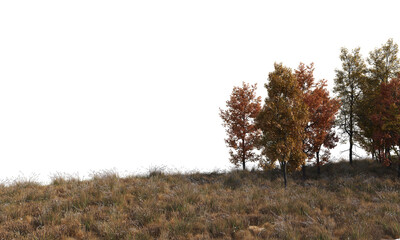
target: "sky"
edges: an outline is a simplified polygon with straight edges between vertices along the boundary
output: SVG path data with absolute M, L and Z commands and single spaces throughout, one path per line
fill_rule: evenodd
M 95 172 L 110 170 L 123 174 L 143 173 L 153 168 L 161 167 L 173 171 L 208 171 L 230 169 L 228 150 L 224 142 L 225 132 L 218 113 L 228 99 L 233 87 L 245 82 L 258 84 L 258 94 L 264 98 L 267 96 L 264 86 L 275 62 L 281 62 L 288 67 L 296 68 L 300 62 L 315 63 L 315 79 L 327 79 L 331 90 L 336 69 L 340 67 L 340 47 L 354 48 L 360 46 L 363 56 L 392 37 L 396 43 L 400 43 L 400 25 L 397 1 L 236 1 L 232 0 L 108 1 L 97 0 L 41 1 L 0 1 L 0 162 L 0 180 L 7 181 L 20 177 L 46 182 L 56 174 L 68 174 L 84 178 Z M 341 152 L 347 145 L 341 145 L 331 154 L 335 160 L 347 155 Z

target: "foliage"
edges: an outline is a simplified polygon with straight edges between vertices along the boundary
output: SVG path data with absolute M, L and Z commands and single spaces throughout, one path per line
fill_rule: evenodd
M 335 98 L 330 98 L 327 88 L 327 84 L 325 80 L 322 80 L 317 83 L 314 82 L 314 75 L 313 77 L 314 68 L 313 63 L 306 67 L 302 62 L 294 73 L 299 85 L 298 85 L 303 94 L 303 100 L 308 107 L 309 121 L 305 129 L 306 138 L 304 140 L 304 151 L 307 155 L 309 160 L 316 157 L 317 165 L 321 164 L 329 159 L 329 149 L 335 148 L 338 138 L 334 130 L 335 116 L 339 109 L 340 105 L 340 101 Z M 320 162 L 319 154 L 323 145 L 326 149 L 322 157 L 323 162 Z
M 262 152 L 266 158 L 260 162 L 262 167 L 267 168 L 274 166 L 277 161 L 279 162 L 283 171 L 286 187 L 286 167 L 290 170 L 297 170 L 304 162 L 307 156 L 303 151 L 303 140 L 305 137 L 305 128 L 308 121 L 308 114 L 307 107 L 302 99 L 302 94 L 297 81 L 290 68 L 285 67 L 281 64 L 274 63 L 275 70 L 269 74 L 269 82 L 265 86 L 268 92 L 268 96 L 265 100 L 265 103 L 257 119 L 257 126 L 262 130 L 263 134 L 260 143 L 262 147 Z
M 342 48 L 341 51 L 340 58 L 342 62 L 342 70 L 336 70 L 336 72 L 334 92 L 337 93 L 341 101 L 341 107 L 337 122 L 338 122 L 339 127 L 349 140 L 349 159 L 351 165 L 352 163 L 354 141 L 358 134 L 356 111 L 356 106 L 360 98 L 362 84 L 365 80 L 366 69 L 366 65 L 360 53 L 360 48 L 356 48 L 350 53 L 346 48 Z
M 370 64 L 369 71 L 368 85 L 376 88 L 382 83 L 387 83 L 391 78 L 395 78 L 400 72 L 400 60 L 397 55 L 399 51 L 397 44 L 393 42 L 393 39 L 389 39 L 381 48 L 378 48 L 371 52 L 370 51 L 369 57 L 366 61 Z
M 376 103 L 376 107 L 374 112 L 371 116 L 372 123 L 376 126 L 374 131 L 372 137 L 375 143 L 384 148 L 393 149 L 398 154 L 397 148 L 400 144 L 400 76 L 393 79 L 388 82 L 389 83 L 382 82 L 380 88 L 379 94 Z M 385 157 L 384 160 L 387 166 L 390 162 L 390 159 Z
M 381 160 L 389 155 L 389 146 L 385 146 L 384 142 L 380 141 L 377 141 L 376 135 L 381 135 L 384 133 L 378 133 L 381 131 L 381 127 L 376 114 L 377 104 L 382 96 L 380 90 L 382 84 L 387 84 L 391 78 L 396 77 L 400 70 L 400 62 L 397 56 L 398 52 L 398 45 L 394 43 L 392 39 L 388 39 L 387 43 L 371 52 L 367 60 L 369 64 L 368 72 L 368 76 L 361 86 L 362 94 L 358 103 L 357 112 L 358 123 L 360 131 L 359 139 L 358 140 L 363 148 Z M 384 152 L 386 153 L 384 157 Z
M 225 140 L 229 148 L 231 148 L 230 153 L 230 161 L 237 166 L 241 163 L 244 171 L 246 161 L 258 161 L 258 155 L 252 151 L 256 142 L 259 138 L 261 133 L 255 126 L 254 120 L 260 111 L 261 109 L 261 97 L 256 97 L 256 93 L 257 85 L 250 85 L 243 82 L 242 87 L 234 87 L 230 99 L 226 102 L 227 108 L 226 110 L 220 109 L 220 117 L 221 117 L 228 136 Z

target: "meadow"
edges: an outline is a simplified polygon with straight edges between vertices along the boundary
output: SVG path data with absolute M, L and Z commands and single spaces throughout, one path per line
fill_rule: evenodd
M 397 176 L 395 167 L 385 167 L 371 160 L 357 160 L 350 166 L 348 162 L 330 163 L 321 167 L 321 176 L 316 175 L 316 167 L 307 167 L 307 179 L 303 180 L 300 171 L 289 175 L 287 189 L 283 187 L 282 173 L 278 169 L 265 172 L 259 170 L 201 173 L 169 174 L 156 169 L 143 176 L 119 177 L 117 173 L 107 172 L 96 174 L 89 180 L 55 177 L 49 185 L 43 185 L 30 181 L 17 181 L 8 186 L 0 185 L 0 239 L 195 239 L 391 239 L 400 238 L 400 180 Z

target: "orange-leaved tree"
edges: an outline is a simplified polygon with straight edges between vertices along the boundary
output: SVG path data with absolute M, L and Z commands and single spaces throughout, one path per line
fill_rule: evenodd
M 255 144 L 260 137 L 261 133 L 255 126 L 255 119 L 261 109 L 261 97 L 257 97 L 256 94 L 257 84 L 253 85 L 250 85 L 243 82 L 242 87 L 234 87 L 230 98 L 226 103 L 227 109 L 225 110 L 220 109 L 220 116 L 223 121 L 223 125 L 226 129 L 227 137 L 225 141 L 230 148 L 230 161 L 237 166 L 241 163 L 244 171 L 246 169 L 245 162 L 252 161 L 258 161 L 259 157 L 253 150 L 255 149 Z
M 303 94 L 303 100 L 308 107 L 309 121 L 305 128 L 304 151 L 307 155 L 309 160 L 313 159 L 315 156 L 318 174 L 320 174 L 320 166 L 329 159 L 329 149 L 335 148 L 338 138 L 334 130 L 335 116 L 340 107 L 340 100 L 335 98 L 330 98 L 327 88 L 327 84 L 325 80 L 321 80 L 315 84 L 313 73 L 314 71 L 314 67 L 313 63 L 307 66 L 301 62 L 299 66 L 294 73 L 298 83 L 298 85 Z M 320 152 L 323 146 L 325 149 L 324 153 L 320 159 Z M 303 170 L 303 177 L 305 177 L 305 164 L 302 166 Z
M 303 151 L 303 140 L 305 137 L 305 127 L 308 121 L 308 114 L 307 107 L 302 98 L 302 94 L 297 81 L 290 68 L 285 67 L 281 64 L 274 63 L 275 70 L 269 74 L 269 82 L 265 86 L 268 92 L 268 96 L 262 109 L 256 120 L 258 127 L 262 130 L 263 134 L 260 142 L 260 146 L 265 159 L 260 160 L 260 165 L 265 169 L 276 166 L 274 165 L 278 160 L 283 173 L 285 189 L 287 185 L 287 170 L 291 171 L 300 169 L 307 156 Z

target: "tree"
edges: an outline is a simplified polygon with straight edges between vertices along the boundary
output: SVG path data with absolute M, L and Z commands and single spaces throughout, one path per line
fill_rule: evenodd
M 375 130 L 373 136 L 374 141 L 385 147 L 386 149 L 393 150 L 397 155 L 400 159 L 400 74 L 398 77 L 393 79 L 388 82 L 382 82 L 380 88 L 379 94 L 376 102 L 376 106 L 375 113 L 371 115 L 371 119 L 376 127 L 376 132 Z M 384 156 L 383 162 L 387 165 L 392 164 L 392 159 L 388 156 Z M 398 170 L 398 175 L 400 178 L 400 163 L 399 161 Z
M 320 165 L 329 159 L 329 149 L 335 148 L 338 138 L 334 130 L 335 117 L 340 107 L 340 101 L 335 98 L 330 98 L 329 92 L 326 88 L 327 84 L 325 80 L 321 80 L 317 83 L 314 82 L 314 75 L 313 77 L 314 67 L 312 62 L 309 66 L 305 66 L 302 62 L 295 71 L 295 76 L 298 82 L 298 86 L 302 92 L 303 100 L 308 108 L 309 120 L 305 128 L 305 132 L 306 136 L 304 140 L 304 151 L 307 155 L 309 160 L 316 158 L 316 162 L 318 174 L 320 174 Z M 320 162 L 320 152 L 324 145 L 325 150 Z M 303 170 L 303 176 L 305 179 L 305 164 L 302 166 Z
M 241 163 L 244 171 L 246 169 L 245 162 L 258 160 L 258 155 L 253 151 L 256 142 L 262 133 L 255 127 L 255 119 L 261 109 L 261 97 L 256 97 L 256 93 L 257 85 L 250 85 L 243 82 L 241 87 L 234 87 L 230 98 L 226 103 L 227 109 L 225 110 L 220 109 L 220 116 L 223 121 L 223 125 L 226 129 L 226 132 L 228 136 L 225 141 L 230 148 L 230 161 L 237 166 Z
M 392 79 L 389 83 L 382 87 L 382 91 L 383 95 L 390 95 L 390 99 L 388 104 L 384 103 L 380 106 L 386 106 L 387 112 L 388 112 L 384 126 L 384 130 L 389 131 L 391 135 L 391 140 L 393 144 L 392 148 L 397 155 L 398 169 L 397 168 L 398 174 L 399 179 L 400 177 L 400 74 L 398 74 L 397 78 Z
M 382 156 L 386 158 L 391 155 L 389 146 L 385 147 L 381 142 L 375 142 L 377 138 L 372 136 L 379 135 L 380 130 L 379 121 L 376 121 L 376 103 L 379 101 L 380 89 L 383 83 L 387 83 L 391 78 L 395 78 L 400 71 L 400 61 L 397 56 L 398 52 L 398 45 L 394 43 L 392 39 L 390 39 L 381 47 L 376 49 L 370 53 L 367 61 L 369 65 L 368 72 L 368 76 L 361 86 L 361 92 L 362 92 L 357 109 L 357 115 L 360 132 L 359 140 L 358 140 L 365 150 L 371 152 L 373 157 L 377 156 L 377 160 L 381 161 L 383 160 Z M 375 120 L 372 120 L 372 115 L 375 115 Z
M 268 96 L 265 100 L 265 103 L 260 113 L 256 119 L 257 125 L 263 132 L 260 142 L 262 153 L 266 158 L 260 161 L 260 165 L 265 169 L 275 166 L 277 160 L 281 167 L 283 174 L 285 189 L 287 185 L 287 171 L 298 170 L 305 160 L 307 156 L 303 151 L 303 140 L 305 136 L 305 127 L 308 121 L 308 116 L 307 107 L 302 99 L 302 94 L 297 81 L 290 68 L 285 67 L 281 64 L 274 63 L 275 70 L 269 74 L 269 82 L 265 86 L 268 92 Z
M 346 48 L 342 48 L 341 51 L 340 58 L 342 62 L 342 70 L 336 70 L 335 84 L 334 91 L 339 97 L 341 101 L 341 109 L 338 118 L 339 127 L 348 138 L 349 142 L 349 161 L 352 165 L 354 139 L 356 138 L 358 133 L 357 124 L 357 119 L 355 114 L 356 110 L 356 105 L 360 97 L 361 92 L 360 87 L 365 78 L 366 70 L 366 65 L 360 54 L 360 48 L 356 48 L 350 53 Z

